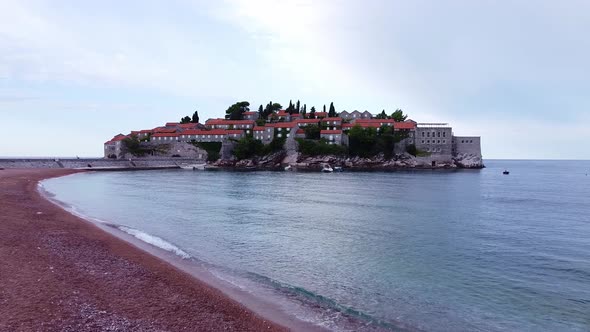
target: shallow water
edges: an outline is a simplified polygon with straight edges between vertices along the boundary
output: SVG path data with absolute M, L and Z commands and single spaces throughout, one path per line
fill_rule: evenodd
M 590 161 L 488 161 L 484 170 L 399 172 L 385 173 L 201 172 L 179 170 L 82 174 L 44 181 L 44 188 L 85 215 L 124 226 L 156 245 L 164 245 L 210 265 L 219 276 L 243 287 L 270 286 L 286 298 L 277 304 L 301 317 L 336 330 L 350 328 L 342 323 L 342 316 L 353 316 L 364 324 L 394 329 L 398 326 L 434 331 L 586 331 L 590 330 Z M 319 307 L 325 313 L 310 315 L 305 306 Z M 509 175 L 501 175 L 504 168 L 511 170 Z

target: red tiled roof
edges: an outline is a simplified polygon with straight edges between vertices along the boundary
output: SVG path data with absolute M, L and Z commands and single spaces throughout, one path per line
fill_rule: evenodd
M 390 119 L 360 119 L 360 118 L 355 120 L 355 123 L 394 123 L 395 121 L 396 120 Z
M 252 124 L 252 125 L 256 122 L 253 120 L 236 120 L 216 119 L 208 119 L 205 124 L 208 125 L 228 125 L 247 124 Z
M 316 123 L 316 124 L 320 122 L 320 119 L 298 119 L 293 122 L 298 123 Z
M 242 114 L 247 115 L 254 115 L 258 112 L 252 111 L 248 111 L 250 112 L 245 112 Z
M 290 114 L 284 110 L 280 110 L 277 114 L 279 116 L 285 116 Z
M 315 115 L 318 116 L 326 117 L 328 113 L 326 112 L 315 112 Z
M 417 128 L 416 127 L 416 123 L 412 121 L 405 121 L 403 122 L 394 122 L 394 129 L 409 129 L 409 130 Z
M 121 134 L 119 134 L 115 136 L 110 140 L 104 143 L 104 144 L 113 143 L 118 141 L 122 141 L 124 139 L 128 137 L 128 136 Z
M 155 133 L 175 133 L 176 131 L 176 129 L 171 128 L 157 127 L 159 128 L 154 128 L 153 131 Z
M 152 137 L 177 137 L 180 135 L 177 133 L 155 133 L 157 134 L 153 134 Z
M 300 130 L 299 128 L 296 132 L 296 134 L 305 134 L 305 130 L 300 128 Z
M 291 128 L 295 126 L 297 124 L 294 122 L 278 122 L 276 123 L 268 124 L 268 127 L 281 128 Z
M 167 127 L 174 126 L 176 126 L 180 124 L 177 122 L 168 122 L 164 125 Z
M 204 131 L 203 130 L 195 129 L 189 129 L 191 130 L 186 130 L 180 133 L 180 135 L 195 135 L 199 134 Z
M 154 129 L 151 129 L 147 130 L 140 130 L 139 133 L 142 134 L 153 133 Z
M 179 124 L 179 127 L 185 129 L 190 129 L 197 128 L 199 124 L 197 123 L 187 123 L 183 124 Z
M 266 128 L 263 126 L 255 126 L 253 129 L 253 131 L 264 131 Z
M 342 130 L 322 130 L 321 129 L 320 134 L 342 134 Z
M 302 115 L 298 113 L 293 113 L 295 114 L 291 114 L 291 117 L 299 117 Z
M 226 135 L 228 131 L 223 129 L 215 129 L 213 130 L 205 130 L 198 132 L 200 133 L 195 133 L 195 135 Z
M 322 122 L 327 121 L 341 121 L 343 120 L 339 117 L 325 117 L 327 118 L 323 118 L 322 121 Z
M 352 123 L 347 124 L 343 124 L 342 127 L 344 129 L 349 129 L 355 126 L 356 125 L 360 126 L 362 128 L 380 128 L 381 126 L 379 122 L 370 122 L 366 123 L 356 123 L 352 124 Z

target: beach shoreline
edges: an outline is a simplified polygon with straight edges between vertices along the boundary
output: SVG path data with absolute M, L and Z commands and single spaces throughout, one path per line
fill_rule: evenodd
M 260 316 L 222 291 L 156 255 L 101 228 L 89 221 L 72 214 L 47 199 L 36 189 L 40 180 L 81 172 L 69 169 L 5 169 L 0 172 L 0 233 L 2 237 L 0 249 L 0 285 L 0 330 L 21 331 L 25 330 L 64 331 L 120 329 L 135 331 L 158 330 L 174 331 L 183 330 L 283 331 L 288 329 Z

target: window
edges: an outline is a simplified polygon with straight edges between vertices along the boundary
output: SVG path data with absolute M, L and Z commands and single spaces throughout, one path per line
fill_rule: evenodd
M 446 140 L 441 141 L 444 143 L 442 144 L 446 144 Z
M 464 143 L 464 140 L 462 140 L 461 143 Z
M 427 140 L 427 144 L 430 144 L 430 140 Z
M 437 140 L 437 144 L 440 144 L 442 142 L 439 140 Z
M 427 135 L 427 137 L 430 137 L 430 132 L 428 132 Z
M 441 137 L 441 133 L 439 132 L 437 132 L 437 137 Z
M 423 140 L 420 142 L 423 144 L 426 142 Z
M 446 132 L 443 132 L 442 135 L 444 137 L 446 137 Z
M 422 133 L 422 137 L 425 137 L 425 133 L 423 131 Z
M 473 143 L 473 141 L 471 139 L 469 143 Z

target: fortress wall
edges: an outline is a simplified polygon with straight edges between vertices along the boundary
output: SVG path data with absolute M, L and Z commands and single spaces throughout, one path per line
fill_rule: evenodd
M 457 155 L 461 154 L 474 155 L 481 157 L 481 150 L 480 137 L 476 136 L 453 136 L 453 154 Z

